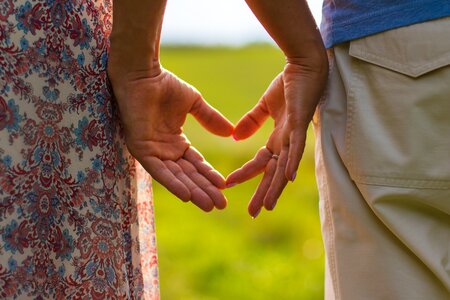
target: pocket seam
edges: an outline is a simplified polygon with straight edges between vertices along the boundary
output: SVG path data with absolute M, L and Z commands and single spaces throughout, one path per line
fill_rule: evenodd
M 389 177 L 389 178 L 378 176 L 356 175 L 354 177 L 355 182 L 357 182 L 368 185 L 385 186 L 392 186 L 410 188 L 424 189 L 428 189 L 445 190 L 450 189 L 450 181 L 444 180 L 428 180 L 424 179 L 404 178 L 395 178 Z
M 433 71 L 446 66 L 450 64 L 450 53 L 446 53 L 430 62 L 425 64 L 410 65 L 406 65 L 397 62 L 387 57 L 383 56 L 364 50 L 362 46 L 356 43 L 359 41 L 354 41 L 350 43 L 349 55 L 355 58 L 365 61 L 365 62 L 380 66 L 384 68 L 404 74 L 411 77 L 416 78 Z
M 355 174 L 357 173 L 354 167 L 354 158 L 352 154 L 352 140 L 354 140 L 353 133 L 354 135 L 354 119 L 356 107 L 355 103 L 356 101 L 356 91 L 357 85 L 358 73 L 354 71 L 356 61 L 351 61 L 352 74 L 348 90 L 347 99 L 347 117 L 345 137 L 345 149 L 346 149 L 345 153 L 348 163 L 348 167 L 347 167 L 351 174 Z

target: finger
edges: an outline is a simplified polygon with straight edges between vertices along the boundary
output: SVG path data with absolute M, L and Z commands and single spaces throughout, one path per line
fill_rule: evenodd
M 269 188 L 265 196 L 264 201 L 264 207 L 268 210 L 273 210 L 276 204 L 279 197 L 287 184 L 288 181 L 285 176 L 285 170 L 287 162 L 288 156 L 288 151 L 289 151 L 287 147 L 283 147 L 278 160 L 276 170 Z
M 207 212 L 211 211 L 214 207 L 214 203 L 210 198 L 201 188 L 197 186 L 185 172 L 179 164 L 173 161 L 164 161 L 164 163 L 171 172 L 189 189 L 190 193 L 190 200 L 197 206 L 203 210 Z
M 201 174 L 219 189 L 224 189 L 226 186 L 224 177 L 209 164 L 200 153 L 198 150 L 191 146 L 185 151 L 184 158 L 188 161 L 193 164 L 200 174 Z
M 214 203 L 214 206 L 219 209 L 223 209 L 227 206 L 227 201 L 225 197 L 220 190 L 216 187 L 208 180 L 202 175 L 198 171 L 193 164 L 183 159 L 177 161 L 178 165 L 182 168 L 185 174 L 201 189 L 207 194 Z
M 298 168 L 304 151 L 306 140 L 306 130 L 296 129 L 291 132 L 289 140 L 289 150 L 288 157 L 285 174 L 286 178 L 291 181 L 294 181 L 296 177 Z
M 277 164 L 275 159 L 271 159 L 267 164 L 264 175 L 253 196 L 252 197 L 248 207 L 248 211 L 251 216 L 255 218 L 259 213 L 263 205 L 265 196 L 270 186 L 273 177 L 276 170 L 276 166 Z
M 221 136 L 227 137 L 231 135 L 234 129 L 234 125 L 219 112 L 211 106 L 203 99 L 201 95 L 198 95 L 197 101 L 195 101 L 192 107 L 190 112 L 203 127 L 212 133 Z
M 155 157 L 148 157 L 141 161 L 142 165 L 149 173 L 152 177 L 176 196 L 183 201 L 186 202 L 191 198 L 191 194 L 187 186 L 174 175 L 161 160 Z
M 249 161 L 245 164 L 239 169 L 233 172 L 228 176 L 226 182 L 228 188 L 242 182 L 246 181 L 254 177 L 263 172 L 267 164 L 273 155 L 265 146 L 258 151 L 253 159 Z
M 235 128 L 233 134 L 233 138 L 236 140 L 240 140 L 245 139 L 254 134 L 263 124 L 268 117 L 269 116 L 269 112 L 264 101 L 260 100 L 253 108 L 240 119 Z

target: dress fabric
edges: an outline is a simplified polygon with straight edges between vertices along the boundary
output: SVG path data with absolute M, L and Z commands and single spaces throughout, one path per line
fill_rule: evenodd
M 158 299 L 158 280 L 153 208 L 150 177 L 131 156 L 126 148 L 106 72 L 107 54 L 109 45 L 108 38 L 112 24 L 112 1 L 70 0 L 0 0 L 0 299 Z

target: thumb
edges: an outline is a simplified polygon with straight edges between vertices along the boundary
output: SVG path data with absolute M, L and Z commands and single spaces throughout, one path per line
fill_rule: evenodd
M 227 137 L 231 135 L 233 131 L 234 127 L 232 123 L 227 119 L 218 111 L 206 102 L 201 95 L 198 95 L 197 99 L 194 103 L 190 111 L 190 112 L 203 127 L 212 133 L 221 136 Z
M 233 133 L 233 138 L 236 140 L 240 140 L 245 139 L 249 137 L 255 133 L 263 124 L 269 115 L 266 105 L 264 101 L 260 100 L 254 107 L 241 118 L 237 124 Z

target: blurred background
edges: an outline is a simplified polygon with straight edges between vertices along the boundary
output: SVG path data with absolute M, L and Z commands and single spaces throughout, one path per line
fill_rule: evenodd
M 224 191 L 229 201 L 227 209 L 206 214 L 190 203 L 184 203 L 177 199 L 155 182 L 154 189 L 161 289 L 161 299 L 172 299 L 246 299 L 323 299 L 323 271 L 324 257 L 318 212 L 318 197 L 315 182 L 313 149 L 315 145 L 311 129 L 307 146 L 296 181 L 288 185 L 273 212 L 262 211 L 258 218 L 253 220 L 247 213 L 247 205 L 261 177 Z M 257 102 L 271 81 L 284 67 L 284 57 L 250 11 L 243 0 L 169 0 L 164 24 L 161 55 L 162 65 L 198 88 L 207 100 L 234 123 Z M 270 119 L 255 136 L 238 143 L 228 139 L 216 137 L 207 132 L 189 117 L 184 128 L 187 136 L 195 147 L 200 150 L 208 161 L 225 176 L 253 157 L 256 151 L 264 145 L 273 125 Z M 320 23 L 321 0 L 309 0 L 310 6 L 316 19 Z

